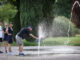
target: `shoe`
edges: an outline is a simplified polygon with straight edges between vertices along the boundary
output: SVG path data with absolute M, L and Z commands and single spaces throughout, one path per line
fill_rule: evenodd
M 19 53 L 19 56 L 25 56 L 24 53 Z
M 5 53 L 7 53 L 7 50 L 5 50 Z
M 1 50 L 0 53 L 3 53 Z

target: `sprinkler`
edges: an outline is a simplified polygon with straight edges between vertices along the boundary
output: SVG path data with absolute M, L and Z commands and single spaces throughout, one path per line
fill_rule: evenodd
M 40 40 L 36 40 L 37 44 L 39 41 Z
M 36 40 L 37 44 L 40 40 L 40 38 L 39 38 Z

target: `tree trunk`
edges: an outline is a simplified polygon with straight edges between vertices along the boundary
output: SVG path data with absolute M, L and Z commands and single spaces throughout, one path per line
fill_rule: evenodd
M 80 28 L 80 6 L 79 8 L 80 0 L 74 0 L 73 0 L 73 4 L 77 1 L 79 2 L 79 5 L 77 2 L 74 6 L 74 8 L 72 4 L 73 9 L 72 12 L 72 21 L 76 26 L 76 27 Z

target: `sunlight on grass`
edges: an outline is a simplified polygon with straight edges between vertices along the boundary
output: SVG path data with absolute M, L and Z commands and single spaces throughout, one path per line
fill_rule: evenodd
M 54 38 L 48 38 L 44 40 L 43 41 L 41 44 L 42 45 L 49 46 L 60 45 L 64 45 L 64 42 L 68 40 L 68 38 L 66 37 L 56 37 Z M 73 46 L 80 46 L 80 37 L 70 37 L 69 40 L 70 38 L 70 43 L 69 41 L 68 45 Z

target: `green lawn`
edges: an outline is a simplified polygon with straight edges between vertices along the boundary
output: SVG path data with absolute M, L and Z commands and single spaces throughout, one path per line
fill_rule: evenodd
M 42 41 L 41 45 L 50 46 L 60 45 L 64 45 L 64 41 L 65 42 L 69 39 L 66 37 L 56 37 L 54 38 L 48 38 Z M 80 46 L 80 36 L 75 36 L 77 37 L 71 37 L 69 38 L 70 42 L 66 45 L 73 46 Z

